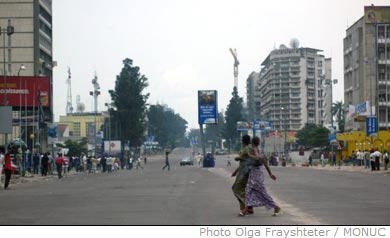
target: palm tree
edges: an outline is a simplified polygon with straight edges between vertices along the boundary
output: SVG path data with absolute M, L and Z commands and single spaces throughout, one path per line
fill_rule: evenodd
M 339 132 L 344 132 L 345 128 L 345 108 L 346 108 L 343 102 L 341 101 L 336 101 L 336 103 L 333 103 L 332 106 L 331 113 L 332 111 L 332 116 L 334 119 L 335 117 L 339 127 Z

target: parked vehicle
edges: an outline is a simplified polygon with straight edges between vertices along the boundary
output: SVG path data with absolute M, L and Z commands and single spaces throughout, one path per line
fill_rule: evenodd
M 187 157 L 187 158 L 182 159 L 180 162 L 180 166 L 185 166 L 187 165 L 192 166 L 194 165 L 194 161 L 191 159 Z

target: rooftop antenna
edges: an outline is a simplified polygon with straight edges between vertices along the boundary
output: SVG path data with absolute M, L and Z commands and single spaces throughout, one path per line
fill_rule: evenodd
M 67 85 L 67 100 L 66 113 L 69 114 L 73 113 L 72 98 L 71 80 L 71 71 L 69 67 L 68 68 L 68 77 L 66 81 Z

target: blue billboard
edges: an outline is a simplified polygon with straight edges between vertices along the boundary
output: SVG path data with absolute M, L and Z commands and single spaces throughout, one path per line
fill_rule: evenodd
M 200 125 L 207 124 L 217 124 L 218 122 L 218 116 L 217 91 L 215 90 L 202 90 L 198 91 L 198 120 Z
M 378 131 L 378 122 L 376 117 L 367 117 L 366 120 L 366 132 L 367 136 L 370 136 L 376 134 Z

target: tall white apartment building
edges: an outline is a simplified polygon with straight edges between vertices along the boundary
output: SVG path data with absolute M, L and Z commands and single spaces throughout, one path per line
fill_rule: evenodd
M 320 54 L 321 50 L 310 48 L 289 48 L 283 45 L 278 49 L 276 49 L 271 52 L 262 64 L 258 88 L 261 102 L 260 111 L 261 117 L 272 122 L 273 130 L 289 132 L 298 131 L 308 123 L 318 124 L 326 126 L 332 123 L 331 107 L 332 105 L 332 83 L 331 58 L 326 58 Z

